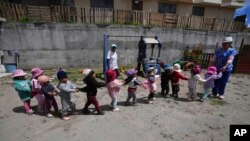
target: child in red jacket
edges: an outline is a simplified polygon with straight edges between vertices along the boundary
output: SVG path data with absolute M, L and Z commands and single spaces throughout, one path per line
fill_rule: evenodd
M 180 73 L 182 70 L 180 69 L 180 65 L 178 64 L 174 64 L 173 69 L 173 73 L 171 75 L 171 79 L 172 77 L 171 81 L 172 91 L 174 97 L 178 98 L 178 93 L 180 90 L 179 83 L 179 79 L 186 80 L 188 80 L 188 78 Z

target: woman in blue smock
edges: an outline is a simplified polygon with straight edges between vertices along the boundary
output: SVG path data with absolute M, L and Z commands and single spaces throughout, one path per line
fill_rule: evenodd
M 233 61 L 236 54 L 236 50 L 232 47 L 233 38 L 231 37 L 225 37 L 223 42 L 222 43 L 222 48 L 218 49 L 215 53 L 213 60 L 214 65 L 220 73 L 221 71 L 222 73 L 222 77 L 219 79 L 215 80 L 213 91 L 213 95 L 219 97 L 220 99 L 224 99 L 224 94 L 225 88 L 231 73 L 233 69 Z

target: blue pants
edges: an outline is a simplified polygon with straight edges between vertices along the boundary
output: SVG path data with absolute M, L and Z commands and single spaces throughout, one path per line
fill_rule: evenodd
M 204 100 L 206 100 L 209 95 L 211 94 L 212 88 L 204 88 L 204 94 L 202 98 Z
M 232 71 L 225 71 L 222 73 L 222 77 L 219 79 L 215 80 L 214 85 L 213 91 L 213 95 L 215 95 L 219 94 L 220 95 L 224 95 L 224 91 L 230 75 Z

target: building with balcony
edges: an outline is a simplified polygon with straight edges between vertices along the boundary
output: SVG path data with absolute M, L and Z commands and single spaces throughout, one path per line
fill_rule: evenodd
M 123 10 L 135 10 L 158 13 L 156 12 L 163 13 L 168 13 L 175 14 L 179 16 L 189 16 L 191 15 L 208 17 L 215 18 L 220 18 L 228 20 L 232 20 L 233 18 L 234 13 L 235 9 L 242 6 L 244 2 L 244 0 L 75 0 L 74 2 L 75 6 L 94 7 L 105 8 L 109 8 Z

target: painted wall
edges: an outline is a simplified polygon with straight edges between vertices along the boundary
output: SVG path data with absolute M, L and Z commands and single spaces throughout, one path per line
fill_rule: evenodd
M 214 53 L 216 42 L 222 42 L 224 35 L 231 35 L 235 40 L 233 44 L 238 50 L 242 38 L 250 38 L 250 33 L 233 33 L 214 31 L 202 31 L 178 29 L 156 28 L 149 28 L 136 26 L 114 25 L 107 26 L 103 25 L 73 24 L 68 24 L 64 23 L 58 24 L 53 23 L 45 24 L 21 23 L 3 23 L 0 35 L 0 50 L 18 50 L 20 53 L 20 67 L 26 69 L 38 66 L 44 68 L 69 67 L 75 67 L 73 66 L 83 67 L 102 68 L 103 54 L 103 37 L 104 33 L 111 35 L 150 36 L 158 36 L 163 44 L 161 55 L 162 60 L 165 62 L 171 62 L 182 57 L 183 53 L 187 46 L 193 48 L 197 44 L 201 43 L 204 48 L 204 52 L 209 53 Z M 118 47 L 119 61 L 119 65 L 124 66 L 131 65 L 136 66 L 137 60 L 139 37 L 113 37 L 109 39 L 108 44 L 116 43 Z M 157 57 L 158 50 L 155 50 L 154 56 Z M 147 55 L 150 56 L 150 48 Z
M 234 13 L 235 8 L 230 8 L 217 6 L 213 6 L 204 4 L 192 4 L 192 0 L 179 0 L 177 3 L 176 0 L 143 0 L 143 11 L 157 13 L 158 11 L 158 4 L 159 2 L 164 3 L 176 4 L 177 5 L 177 9 L 176 14 L 182 16 L 190 16 L 192 13 L 192 9 L 194 5 L 204 7 L 205 9 L 204 17 L 211 17 L 220 18 L 228 20 L 232 20 Z M 127 10 L 132 10 L 132 0 L 114 0 L 114 9 Z M 90 0 L 75 0 L 75 5 L 78 6 L 90 7 Z

